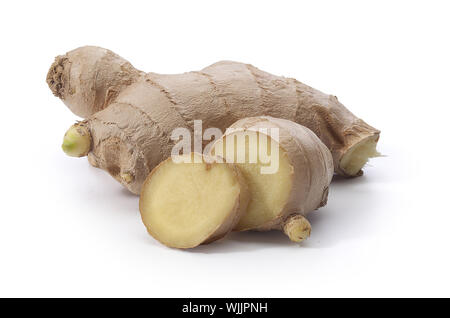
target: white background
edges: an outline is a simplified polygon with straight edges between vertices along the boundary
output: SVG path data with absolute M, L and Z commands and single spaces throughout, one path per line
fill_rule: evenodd
M 450 209 L 448 205 L 450 74 L 450 8 L 447 1 L 279 1 L 120 1 L 18 1 L 2 2 L 0 10 L 1 50 L 1 119 L 0 296 L 39 296 L 268 297 L 361 296 L 450 296 Z M 231 234 L 227 239 L 189 251 L 170 250 L 148 236 L 139 216 L 137 197 L 128 193 L 106 173 L 88 165 L 86 158 L 78 159 L 65 156 L 60 147 L 64 132 L 77 118 L 50 92 L 45 81 L 46 73 L 55 56 L 83 45 L 96 45 L 111 49 L 129 60 L 139 69 L 163 73 L 176 73 L 200 69 L 218 60 L 227 59 L 250 63 L 265 71 L 295 78 L 325 92 L 334 94 L 357 115 L 382 131 L 378 149 L 387 157 L 373 159 L 362 178 L 333 180 L 328 205 L 310 216 L 313 232 L 309 240 L 300 246 L 291 242 L 280 232 Z

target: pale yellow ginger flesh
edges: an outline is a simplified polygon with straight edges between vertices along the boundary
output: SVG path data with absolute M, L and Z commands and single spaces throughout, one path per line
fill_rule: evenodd
M 245 187 L 237 169 L 231 165 L 218 163 L 176 163 L 170 158 L 153 170 L 151 174 L 144 183 L 140 200 L 140 208 L 142 219 L 149 233 L 156 239 L 169 247 L 182 248 L 191 248 L 201 244 L 211 242 L 222 237 L 232 230 L 241 215 L 245 211 L 248 200 Z M 202 156 L 196 154 L 197 158 Z M 192 156 L 187 154 L 186 158 Z
M 282 230 L 293 242 L 300 242 L 310 236 L 311 227 L 305 216 L 309 213 L 325 205 L 327 201 L 329 185 L 333 175 L 333 161 L 331 153 L 313 132 L 307 128 L 291 121 L 265 116 L 242 118 L 233 124 L 219 140 L 215 142 L 211 151 L 216 156 L 225 158 L 226 162 L 233 163 L 238 166 L 248 185 L 250 200 L 246 214 L 242 218 L 234 230 Z
M 359 143 L 352 147 L 342 158 L 340 164 L 341 168 L 349 175 L 357 175 L 369 160 L 370 158 L 379 157 L 380 153 L 376 149 L 378 138 L 378 136 L 374 136 L 363 140 Z
M 82 157 L 87 155 L 91 148 L 91 136 L 89 130 L 82 124 L 78 123 L 71 126 L 68 130 L 64 136 L 62 147 L 63 150 L 67 155 L 75 157 Z
M 214 146 L 213 153 L 220 154 L 228 162 L 233 162 L 238 166 L 246 181 L 251 194 L 247 212 L 241 219 L 235 229 L 238 231 L 253 229 L 274 219 L 281 213 L 289 198 L 292 187 L 292 167 L 285 151 L 276 144 L 279 149 L 278 156 L 273 159 L 276 163 L 272 162 L 272 165 L 278 165 L 278 172 L 271 174 L 261 174 L 261 168 L 270 166 L 270 163 L 262 163 L 258 154 L 257 161 L 252 164 L 249 159 L 249 154 L 250 138 L 245 137 L 245 143 L 239 144 L 234 141 L 234 151 L 228 154 L 226 150 L 227 139 L 220 139 Z M 245 153 L 245 162 L 237 163 L 237 153 Z M 272 154 L 270 141 L 267 145 L 266 154 L 270 157 Z M 256 142 L 259 155 L 260 146 L 259 141 L 260 134 L 256 133 Z M 245 133 L 236 133 L 228 136 L 237 140 L 236 135 L 242 135 Z M 241 149 L 237 150 L 240 145 Z

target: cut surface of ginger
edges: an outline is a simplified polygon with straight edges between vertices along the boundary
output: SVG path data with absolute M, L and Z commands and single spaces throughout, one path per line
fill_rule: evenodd
M 376 149 L 378 138 L 378 136 L 368 138 L 364 139 L 360 142 L 351 148 L 342 158 L 340 164 L 341 169 L 345 171 L 349 175 L 353 176 L 357 175 L 369 160 L 371 158 L 380 156 L 380 153 Z
M 140 207 L 141 215 L 144 223 L 152 236 L 167 246 L 179 248 L 190 248 L 215 239 L 216 235 L 218 239 L 229 231 L 236 220 L 236 211 L 239 207 L 240 187 L 235 170 L 227 164 L 211 163 L 176 163 L 169 159 L 157 166 L 146 181 L 141 192 Z M 229 225 L 224 223 L 234 223 Z
M 228 162 L 232 162 L 238 166 L 248 186 L 250 199 L 247 210 L 235 228 L 235 230 L 240 231 L 258 228 L 261 225 L 276 219 L 281 213 L 289 199 L 292 187 L 292 182 L 293 170 L 288 155 L 275 141 L 271 142 L 267 142 L 267 146 L 261 148 L 260 139 L 260 132 L 256 132 L 257 137 L 255 142 L 251 142 L 249 137 L 245 135 L 249 132 L 237 132 L 217 141 L 212 148 L 212 153 L 224 158 Z M 279 166 L 275 173 L 262 173 L 262 168 L 272 166 Z M 257 145 L 257 160 L 252 160 L 250 156 L 250 151 L 255 151 L 254 147 L 250 148 L 250 144 Z M 229 143 L 234 137 L 234 151 L 227 151 L 227 139 Z M 238 158 L 238 154 L 245 154 L 245 160 L 239 160 L 245 162 L 239 162 Z M 271 150 L 274 146 L 278 148 L 278 155 Z M 245 142 L 236 142 L 240 138 L 245 139 Z M 266 156 L 272 158 L 271 160 L 268 164 Z M 266 159 L 261 160 L 261 152 Z M 228 149 L 233 149 L 230 145 Z

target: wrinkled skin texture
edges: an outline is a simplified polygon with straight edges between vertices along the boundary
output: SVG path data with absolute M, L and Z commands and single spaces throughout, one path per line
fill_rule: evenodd
M 92 149 L 88 156 L 91 164 L 107 171 L 133 193 L 138 193 L 145 178 L 154 167 L 169 156 L 174 142 L 170 140 L 172 129 L 179 127 L 193 128 L 193 120 L 203 120 L 203 128 L 216 127 L 223 131 L 238 119 L 264 115 L 291 120 L 311 129 L 331 151 L 336 173 L 347 176 L 361 175 L 362 171 L 352 174 L 347 173 L 340 165 L 342 157 L 355 145 L 369 138 L 377 140 L 380 132 L 352 114 L 334 96 L 325 94 L 293 79 L 273 75 L 262 71 L 248 64 L 228 61 L 222 61 L 207 67 L 200 71 L 169 75 L 142 72 L 133 68 L 130 63 L 110 51 L 96 47 L 81 47 L 57 58 L 49 70 L 47 81 L 53 93 L 57 96 L 76 114 L 85 118 L 92 135 Z

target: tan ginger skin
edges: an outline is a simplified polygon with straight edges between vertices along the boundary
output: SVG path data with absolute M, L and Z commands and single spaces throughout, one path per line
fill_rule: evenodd
M 294 79 L 272 75 L 247 64 L 228 61 L 221 61 L 198 71 L 172 75 L 145 73 L 134 68 L 130 63 L 109 50 L 97 47 L 86 46 L 76 49 L 56 58 L 47 75 L 47 82 L 53 93 L 57 96 L 77 115 L 87 119 L 81 124 L 90 131 L 91 140 L 88 158 L 90 163 L 107 171 L 133 193 L 139 193 L 145 178 L 154 167 L 169 156 L 175 142 L 170 139 L 173 128 L 186 127 L 193 130 L 193 120 L 203 120 L 203 128 L 216 127 L 223 131 L 237 120 L 247 117 L 266 115 L 290 120 L 310 128 L 331 151 L 336 173 L 346 176 L 362 175 L 361 169 L 369 158 L 378 155 L 375 149 L 380 132 L 355 116 L 340 103 L 335 96 L 325 94 Z M 68 155 L 81 155 L 70 151 Z

